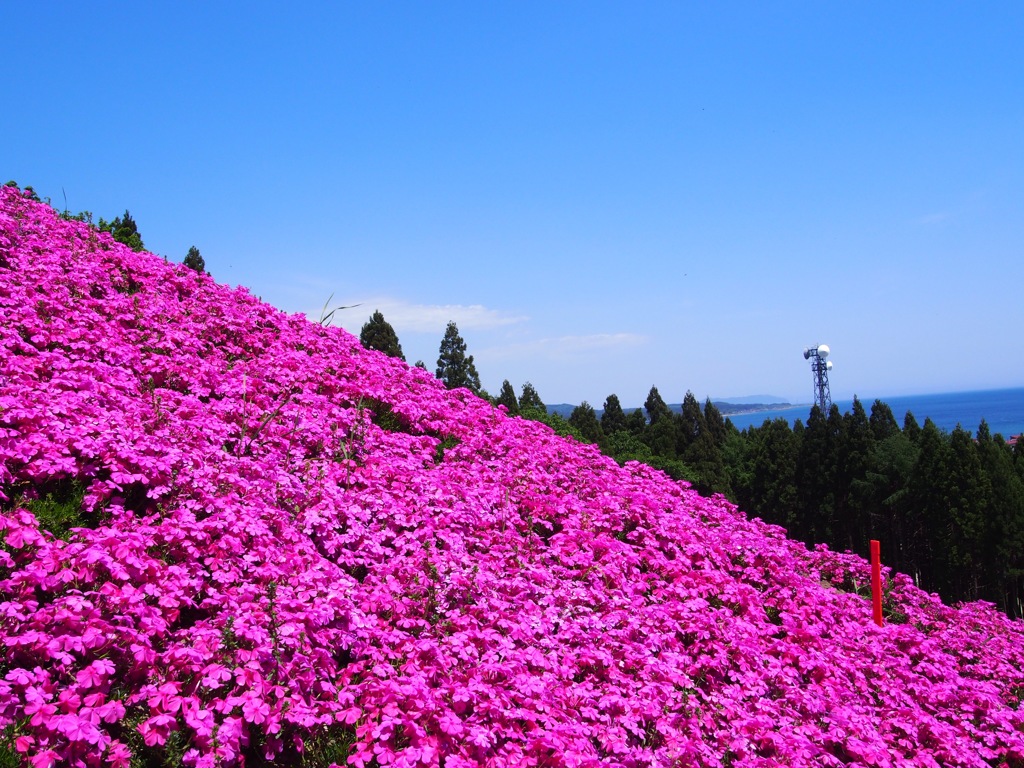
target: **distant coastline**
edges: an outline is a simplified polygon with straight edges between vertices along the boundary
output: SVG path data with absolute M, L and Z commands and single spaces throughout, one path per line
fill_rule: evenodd
M 974 436 L 982 419 L 986 421 L 992 434 L 1000 434 L 1006 439 L 1024 432 L 1024 388 L 1005 389 L 881 397 L 858 398 L 869 413 L 876 398 L 888 405 L 901 426 L 908 410 L 921 425 L 929 417 L 942 431 L 951 432 L 958 424 Z M 812 407 L 811 403 L 768 402 L 754 403 L 740 403 L 711 399 L 717 409 L 739 430 L 760 426 L 765 420 L 786 419 L 792 427 L 797 420 L 806 421 Z M 564 403 L 548 406 L 548 411 L 568 418 L 576 406 Z M 851 411 L 853 400 L 843 398 L 834 401 L 842 413 Z M 675 403 L 668 406 L 675 413 L 681 413 L 681 404 Z M 623 408 L 628 413 L 639 407 Z M 598 417 L 603 411 L 597 410 Z
M 907 412 L 911 413 L 921 426 L 928 417 L 943 431 L 951 432 L 959 425 L 974 435 L 983 418 L 992 434 L 1000 434 L 1006 439 L 1024 432 L 1024 388 L 1003 389 L 886 397 L 867 397 L 859 398 L 868 414 L 876 398 L 888 405 L 901 427 Z M 797 419 L 806 422 L 812 404 L 794 405 L 754 412 L 738 413 L 728 416 L 738 429 L 761 425 L 765 419 L 783 418 L 793 425 Z M 834 400 L 842 413 L 851 411 L 853 398 Z

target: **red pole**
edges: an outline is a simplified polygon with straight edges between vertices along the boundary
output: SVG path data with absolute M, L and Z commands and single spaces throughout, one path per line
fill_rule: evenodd
M 871 567 L 871 574 L 873 605 L 873 620 L 880 628 L 883 624 L 882 607 L 882 589 L 880 555 L 880 542 L 877 540 L 870 540 Z

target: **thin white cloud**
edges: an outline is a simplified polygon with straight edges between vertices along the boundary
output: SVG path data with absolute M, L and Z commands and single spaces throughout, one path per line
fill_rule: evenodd
M 921 226 L 929 226 L 943 223 L 953 218 L 953 213 L 949 212 L 937 212 L 919 217 L 914 220 L 914 223 Z
M 379 310 L 399 334 L 405 332 L 442 334 L 450 321 L 454 321 L 461 331 L 470 330 L 487 330 L 516 324 L 528 320 L 526 316 L 511 314 L 479 305 L 433 305 L 413 304 L 394 299 L 380 297 L 376 298 L 347 300 L 339 303 L 345 306 L 359 305 L 336 314 L 337 323 L 348 328 L 359 328 L 375 310 Z M 308 312 L 307 316 L 314 320 L 319 319 L 319 313 Z
M 635 348 L 647 343 L 648 337 L 631 333 L 603 333 L 605 334 L 573 335 L 544 338 L 493 347 L 481 351 L 479 357 L 489 359 L 498 359 L 528 357 L 543 357 L 553 359 L 561 359 L 600 350 Z

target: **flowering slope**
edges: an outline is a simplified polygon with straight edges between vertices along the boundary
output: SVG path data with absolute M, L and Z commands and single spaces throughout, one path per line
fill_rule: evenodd
M 983 604 L 950 609 L 897 575 L 891 582 L 885 609 L 895 622 L 876 629 L 863 590 L 869 571 L 859 558 L 806 549 L 719 499 L 707 499 L 641 464 L 619 467 L 593 449 L 557 438 L 546 426 L 509 417 L 463 390 L 445 391 L 431 375 L 361 347 L 351 335 L 278 312 L 249 295 L 145 253 L 138 254 L 3 187 L 0 196 L 0 724 L 8 748 L 36 765 L 283 764 L 563 766 L 766 765 L 974 766 L 1024 763 L 1024 646 L 1022 628 Z M 70 532 L 48 522 L 61 503 L 79 515 Z

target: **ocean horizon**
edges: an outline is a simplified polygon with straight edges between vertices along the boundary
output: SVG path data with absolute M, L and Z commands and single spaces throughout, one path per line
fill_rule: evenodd
M 898 423 L 902 426 L 906 413 L 910 411 L 921 426 L 928 417 L 943 431 L 951 432 L 958 424 L 974 436 L 983 418 L 992 434 L 1000 434 L 1006 439 L 1024 432 L 1024 388 L 970 391 L 921 395 L 907 395 L 888 397 L 858 397 L 868 414 L 876 398 L 890 407 Z M 809 403 L 784 408 L 760 411 L 728 416 L 740 431 L 752 426 L 759 426 L 767 419 L 785 418 L 792 426 L 799 419 L 805 423 L 812 407 Z M 841 412 L 846 413 L 852 409 L 853 399 L 834 399 Z

